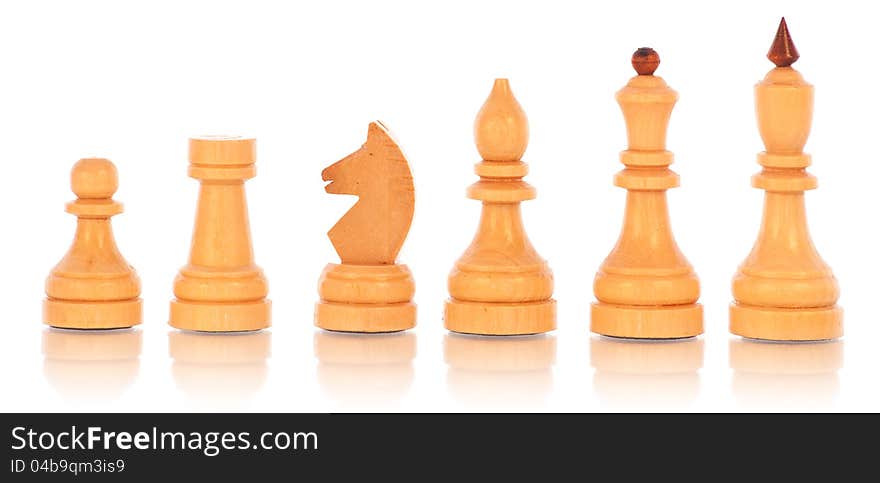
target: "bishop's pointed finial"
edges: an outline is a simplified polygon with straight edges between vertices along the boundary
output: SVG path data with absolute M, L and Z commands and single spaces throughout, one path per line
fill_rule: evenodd
M 528 143 L 529 129 L 527 117 L 521 106 L 512 93 L 508 79 L 500 78 L 495 80 L 492 91 L 479 112 L 475 121 L 475 142 L 483 160 L 492 161 L 519 161 L 525 152 Z
M 773 43 L 767 55 L 768 59 L 772 61 L 777 67 L 789 67 L 799 59 L 799 54 L 792 41 L 784 16 L 780 23 Z

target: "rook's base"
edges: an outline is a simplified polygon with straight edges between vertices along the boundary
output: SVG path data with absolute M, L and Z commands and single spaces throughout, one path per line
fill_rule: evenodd
M 814 341 L 840 338 L 843 334 L 843 309 L 838 306 L 794 309 L 786 308 L 775 308 L 751 306 L 732 303 L 729 310 L 730 318 L 730 330 L 733 334 L 748 338 L 781 341 Z
M 446 301 L 444 318 L 446 329 L 454 332 L 470 334 L 487 335 L 521 335 L 545 333 L 556 329 L 556 301 L 552 299 L 538 302 L 509 303 L 469 302 L 452 299 Z
M 268 328 L 271 324 L 271 302 L 267 299 L 253 302 L 219 303 L 184 301 L 176 299 L 171 302 L 169 323 L 172 327 L 183 330 L 213 332 L 228 332 L 253 331 Z
M 614 337 L 642 339 L 672 339 L 694 337 L 703 333 L 703 310 L 701 304 L 694 304 L 671 306 L 622 306 L 596 302 L 591 305 L 591 331 L 597 334 Z

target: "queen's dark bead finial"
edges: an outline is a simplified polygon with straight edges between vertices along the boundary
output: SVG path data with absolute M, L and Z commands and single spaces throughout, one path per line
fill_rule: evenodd
M 653 74 L 659 66 L 660 60 L 658 53 L 650 47 L 641 47 L 633 53 L 631 62 L 633 67 L 639 75 L 653 75 Z

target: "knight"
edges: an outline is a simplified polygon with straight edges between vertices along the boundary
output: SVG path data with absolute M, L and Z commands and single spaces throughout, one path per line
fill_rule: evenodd
M 342 263 L 329 263 L 321 274 L 318 285 L 320 300 L 316 305 L 314 319 L 316 326 L 326 330 L 348 332 L 373 333 L 402 331 L 415 327 L 416 307 L 412 300 L 415 289 L 414 280 L 408 266 L 397 263 L 397 256 L 409 231 L 414 211 L 414 191 L 412 175 L 406 158 L 386 127 L 379 121 L 369 124 L 367 139 L 361 148 L 322 170 L 326 193 L 358 196 L 358 200 L 327 233 Z

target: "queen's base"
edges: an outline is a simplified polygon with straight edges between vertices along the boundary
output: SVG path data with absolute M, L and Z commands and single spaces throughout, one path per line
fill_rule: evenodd
M 668 306 L 624 306 L 608 304 L 599 302 L 591 304 L 591 331 L 598 334 L 613 337 L 641 339 L 673 339 L 693 337 L 703 334 L 703 309 L 701 304 L 695 304 Z

